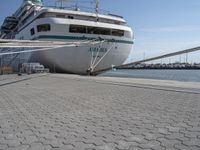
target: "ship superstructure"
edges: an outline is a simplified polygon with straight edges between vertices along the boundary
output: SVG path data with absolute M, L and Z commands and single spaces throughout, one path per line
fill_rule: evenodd
M 10 65 L 16 66 L 23 62 L 39 62 L 52 70 L 82 74 L 86 74 L 89 70 L 95 71 L 110 67 L 112 65 L 120 65 L 126 60 L 133 46 L 133 33 L 130 27 L 128 27 L 126 21 L 120 16 L 109 14 L 101 14 L 98 6 L 98 2 L 97 0 L 95 12 L 82 11 L 78 6 L 76 7 L 65 9 L 63 6 L 63 1 L 61 0 L 62 4 L 58 7 L 46 7 L 42 5 L 42 1 L 38 0 L 24 0 L 20 7 L 13 15 L 6 18 L 1 28 L 1 38 L 6 39 L 31 40 L 48 41 L 67 41 L 71 42 L 84 41 L 100 41 L 94 44 L 91 42 L 75 47 L 65 47 L 52 49 L 48 51 L 38 51 L 27 54 L 6 56 L 11 60 Z M 5 49 L 2 51 L 11 51 L 14 49 Z M 19 57 L 20 61 L 17 59 Z

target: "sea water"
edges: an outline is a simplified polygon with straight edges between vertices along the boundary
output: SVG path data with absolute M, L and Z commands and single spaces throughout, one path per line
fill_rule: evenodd
M 151 70 L 141 70 L 124 69 L 120 70 L 114 70 L 103 73 L 98 76 L 103 76 L 120 77 L 138 78 L 156 79 L 163 80 L 172 80 L 188 82 L 200 82 L 200 70 Z

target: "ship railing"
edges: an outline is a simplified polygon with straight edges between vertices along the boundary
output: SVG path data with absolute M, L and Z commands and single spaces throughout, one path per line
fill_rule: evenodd
M 79 11 L 91 13 L 96 13 L 95 10 L 95 8 L 91 7 L 84 6 L 78 5 L 79 6 L 73 5 L 71 6 L 60 7 L 58 6 L 41 6 L 44 8 L 48 8 L 59 9 L 66 10 Z M 106 10 L 102 9 L 99 9 L 99 14 L 108 15 L 110 14 L 110 12 Z

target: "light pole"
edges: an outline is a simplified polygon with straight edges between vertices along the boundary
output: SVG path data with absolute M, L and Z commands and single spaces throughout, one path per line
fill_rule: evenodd
M 188 63 L 188 53 L 186 53 L 186 63 Z

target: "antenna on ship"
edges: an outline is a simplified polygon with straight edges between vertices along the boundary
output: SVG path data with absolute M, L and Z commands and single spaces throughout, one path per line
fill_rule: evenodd
M 96 0 L 96 13 L 99 14 L 99 0 Z
M 99 0 L 96 0 L 96 11 L 97 19 L 97 23 L 99 20 L 99 15 L 98 17 L 99 13 Z

